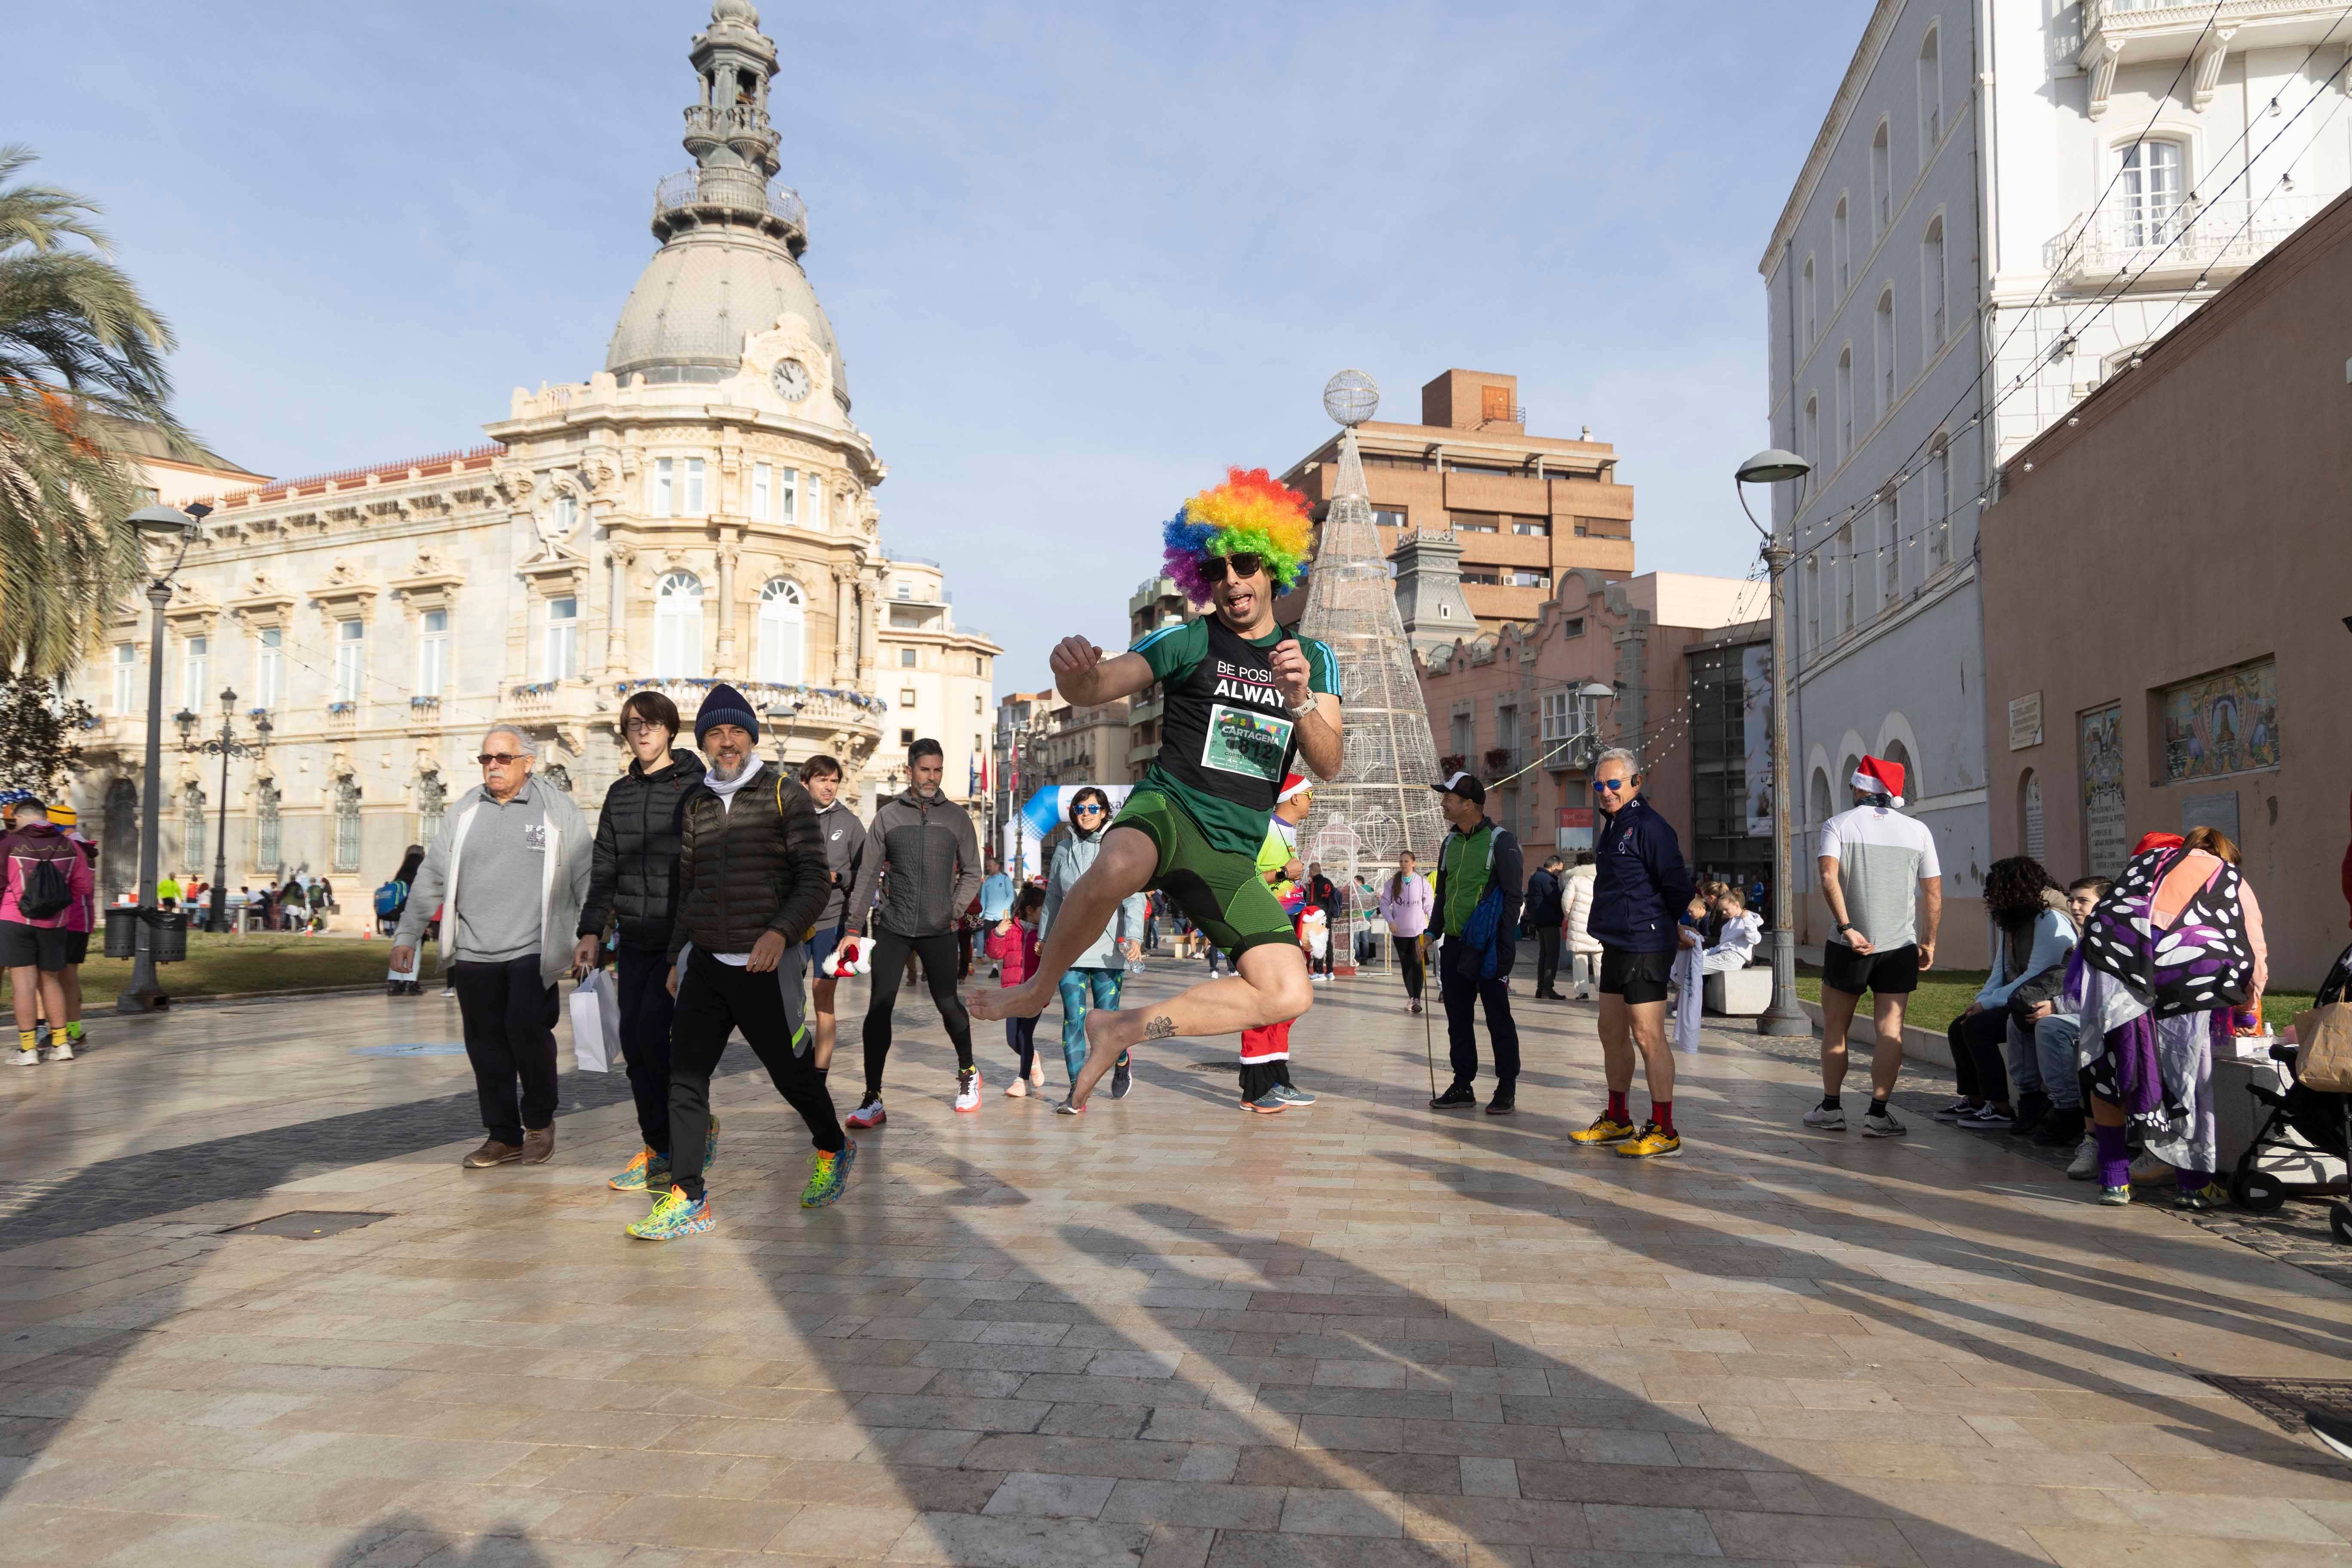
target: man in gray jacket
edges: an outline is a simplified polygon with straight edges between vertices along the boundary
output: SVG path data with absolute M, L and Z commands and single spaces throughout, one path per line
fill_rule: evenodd
M 543 1163 L 554 1152 L 557 980 L 573 967 L 573 933 L 588 890 L 593 842 L 581 811 L 566 793 L 531 776 L 535 755 L 530 740 L 509 726 L 488 731 L 478 759 L 484 781 L 453 804 L 418 872 L 395 934 L 392 967 L 410 969 L 425 924 L 441 909 L 444 968 L 458 995 L 467 1050 L 475 1074 L 487 1142 L 461 1162 L 467 1168 L 485 1168 L 520 1160 Z
M 908 956 L 919 958 L 926 982 L 955 1047 L 960 1067 L 955 1110 L 976 1112 L 980 1104 L 980 1078 L 972 1055 L 968 1011 L 956 991 L 958 965 L 954 929 L 958 916 L 976 897 L 983 876 L 977 838 L 970 816 L 942 792 L 943 755 L 938 741 L 917 740 L 908 752 L 911 788 L 881 803 L 870 826 L 866 853 L 843 916 L 851 934 L 874 930 L 869 1008 L 863 1024 L 866 1099 L 845 1122 L 854 1130 L 883 1125 L 882 1082 L 891 1039 L 891 1014 Z M 883 901 L 877 910 L 874 902 L 877 886 Z

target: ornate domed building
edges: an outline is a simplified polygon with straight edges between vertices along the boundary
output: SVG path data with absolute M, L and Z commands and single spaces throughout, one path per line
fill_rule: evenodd
M 165 724 L 164 866 L 212 874 L 220 773 L 177 742 L 219 732 L 224 689 L 234 688 L 236 730 L 269 716 L 268 746 L 229 772 L 228 882 L 256 885 L 296 868 L 381 880 L 479 773 L 471 758 L 488 723 L 514 721 L 541 742 L 541 769 L 593 811 L 626 759 L 614 726 L 620 700 L 647 684 L 668 690 L 688 720 L 714 679 L 740 685 L 764 710 L 761 752 L 792 763 L 821 752 L 838 756 L 867 802 L 913 731 L 942 741 L 951 794 L 973 775 L 997 645 L 956 625 L 937 563 L 886 556 L 873 492 L 887 472 L 852 411 L 845 358 L 800 261 L 810 242 L 803 202 L 782 184 L 767 97 L 778 58 L 749 0 L 719 0 L 688 54 L 698 83 L 683 139 L 695 164 L 656 186 L 651 228 L 660 244 L 623 308 L 602 369 L 585 381 L 520 389 L 481 447 L 245 489 L 215 498 L 166 612 L 165 695 Z M 76 685 L 100 715 L 75 794 L 87 825 L 102 825 L 109 888 L 124 888 L 134 866 L 147 684 L 146 606 L 131 601 Z M 189 477 L 156 475 L 163 499 L 181 505 Z

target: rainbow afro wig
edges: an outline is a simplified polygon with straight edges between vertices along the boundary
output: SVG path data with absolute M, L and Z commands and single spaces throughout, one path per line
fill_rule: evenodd
M 1246 552 L 1259 554 L 1278 592 L 1289 593 L 1305 581 L 1313 537 L 1306 498 L 1272 479 L 1267 470 L 1233 468 L 1224 482 L 1192 497 L 1163 527 L 1166 572 L 1193 604 L 1211 603 L 1211 585 L 1200 569 L 1204 558 Z

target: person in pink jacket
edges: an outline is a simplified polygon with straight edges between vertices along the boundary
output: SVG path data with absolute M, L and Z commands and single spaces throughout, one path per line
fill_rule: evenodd
M 16 828 L 0 838 L 0 966 L 9 970 L 19 1042 L 16 1066 L 37 1065 L 36 1003 L 53 1022 L 68 1017 L 63 982 L 73 910 L 90 898 L 95 881 L 90 864 L 79 848 L 53 825 L 42 802 L 28 799 L 18 805 Z M 52 1046 L 52 1060 L 71 1059 L 70 1040 L 60 1038 Z
M 1433 895 L 1429 882 L 1417 872 L 1417 859 L 1410 850 L 1402 853 L 1397 869 L 1380 884 L 1378 905 L 1381 918 L 1387 925 L 1402 970 L 1408 996 L 1408 1012 L 1423 1012 L 1423 994 L 1425 973 L 1422 941 L 1433 909 Z
M 984 942 L 984 954 L 1001 964 L 1000 988 L 1013 988 L 1024 984 L 1037 969 L 1039 951 L 1038 924 L 1045 900 L 1045 889 L 1033 885 L 1023 888 L 1010 909 L 991 929 Z M 1007 1043 L 1018 1058 L 1017 1074 L 1003 1091 L 1008 1097 L 1024 1098 L 1044 1087 L 1044 1072 L 1035 1058 L 1034 1037 L 1039 1015 L 1025 1017 L 1009 1016 L 1004 1020 Z

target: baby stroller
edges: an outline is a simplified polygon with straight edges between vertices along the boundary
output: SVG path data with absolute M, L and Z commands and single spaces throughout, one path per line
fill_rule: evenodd
M 2303 1082 L 2299 1068 L 2300 1047 L 2282 1044 L 2270 1047 L 2270 1058 L 2286 1067 L 2290 1081 L 2284 1094 L 2252 1086 L 2251 1091 L 2269 1111 L 2232 1173 L 2229 1186 L 2233 1202 L 2254 1213 L 2273 1213 L 2292 1196 L 2320 1195 L 2323 1187 L 2287 1181 L 2280 1173 L 2259 1168 L 2265 1152 L 2280 1152 L 2308 1159 L 2315 1152 L 2352 1163 L 2352 1094 L 2318 1090 Z M 2315 1007 L 2343 1000 L 2352 979 L 2352 948 L 2336 960 L 2315 998 Z M 2338 1200 L 2330 1205 L 2330 1226 L 2338 1242 L 2352 1246 L 2352 1204 Z

